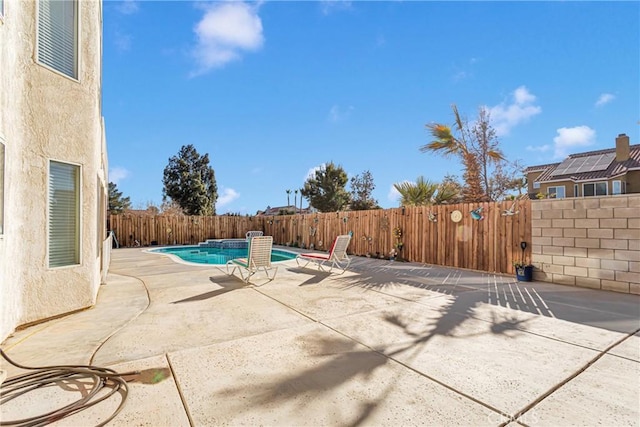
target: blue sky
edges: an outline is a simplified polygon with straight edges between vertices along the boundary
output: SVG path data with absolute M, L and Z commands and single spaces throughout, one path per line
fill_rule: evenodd
M 182 145 L 193 144 L 200 154 L 208 153 L 218 186 L 217 213 L 255 214 L 257 210 L 287 204 L 286 189 L 301 189 L 310 171 L 331 160 L 345 169 L 350 177 L 370 170 L 376 186 L 373 195 L 384 209 L 399 206 L 392 184 L 423 177 L 438 182 L 447 174 L 462 175 L 460 162 L 418 150 L 430 140 L 424 124 L 435 122 L 453 124 L 451 105 L 456 104 L 462 115 L 473 120 L 480 106 L 488 107 L 504 153 L 509 160 L 520 159 L 525 166 L 561 161 L 565 154 L 613 147 L 618 133 L 628 134 L 632 144 L 640 144 L 640 2 L 552 2 L 314 1 L 214 2 L 210 1 L 104 1 L 103 80 L 103 112 L 106 122 L 110 178 L 138 209 L 161 203 L 163 170 Z

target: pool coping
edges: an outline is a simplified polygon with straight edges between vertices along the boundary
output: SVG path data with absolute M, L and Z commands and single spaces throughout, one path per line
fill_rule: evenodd
M 198 245 L 171 245 L 167 246 L 159 246 L 152 249 L 143 249 L 143 252 L 154 254 L 163 255 L 168 257 L 177 263 L 185 265 L 198 266 L 224 266 L 228 263 L 220 264 L 214 264 L 190 262 L 183 259 L 176 255 L 166 252 L 160 252 L 161 249 L 174 248 L 180 247 L 183 248 L 187 248 L 191 247 L 198 248 Z M 277 264 L 285 262 L 293 261 L 298 254 L 299 253 L 290 250 L 278 248 L 273 248 L 276 250 L 282 252 L 286 252 L 296 256 L 292 257 L 294 258 L 278 261 L 272 261 L 273 264 Z M 245 240 L 243 239 L 219 239 L 222 240 Z

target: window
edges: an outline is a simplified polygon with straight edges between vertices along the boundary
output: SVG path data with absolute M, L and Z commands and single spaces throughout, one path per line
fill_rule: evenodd
M 540 187 L 540 182 L 534 181 L 533 184 L 533 188 L 535 189 L 539 189 Z
M 80 166 L 51 161 L 49 169 L 49 237 L 48 247 L 49 251 L 49 267 L 56 267 L 79 264 L 80 220 Z
M 576 197 L 578 197 L 579 193 L 578 195 L 578 190 L 579 186 L 576 184 L 574 184 L 574 192 L 573 196 Z
M 72 78 L 77 78 L 77 36 L 78 32 L 77 19 L 77 0 L 38 0 L 38 29 L 37 52 L 38 61 Z
M 614 195 L 621 194 L 625 194 L 626 192 L 625 186 L 626 182 L 618 180 L 614 181 L 612 181 L 612 194 Z
M 555 198 L 559 199 L 561 198 L 565 198 L 565 187 L 563 186 L 557 186 L 555 187 L 549 187 L 548 189 L 548 193 L 550 198 Z
M 0 136 L 0 235 L 4 234 L 4 180 L 5 158 L 5 149 L 4 142 L 2 136 Z
M 590 196 L 596 196 L 607 195 L 607 182 L 598 182 L 596 183 L 587 183 L 583 184 L 583 194 L 585 197 Z
M 0 22 L 4 16 L 4 0 L 0 0 Z

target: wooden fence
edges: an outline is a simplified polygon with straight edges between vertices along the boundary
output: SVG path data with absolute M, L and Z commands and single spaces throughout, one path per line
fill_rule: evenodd
M 531 201 L 522 199 L 514 206 L 513 202 L 501 202 L 397 208 L 382 210 L 357 211 L 279 216 L 174 216 L 129 214 L 111 215 L 108 226 L 115 234 L 121 246 L 191 244 L 196 244 L 207 239 L 243 238 L 248 230 L 261 230 L 267 235 L 273 235 L 275 244 L 327 250 L 337 235 L 354 233 L 348 253 L 359 256 L 387 257 L 398 242 L 403 244 L 398 256 L 409 261 L 491 272 L 514 274 L 513 262 L 522 259 L 521 241 L 527 242 L 524 258 L 531 260 Z M 451 214 L 457 210 L 463 214 L 459 222 L 452 221 Z M 479 208 L 482 219 L 474 219 L 471 212 Z M 513 216 L 504 214 L 513 207 L 516 212 Z M 396 237 L 397 229 L 401 230 L 401 237 Z

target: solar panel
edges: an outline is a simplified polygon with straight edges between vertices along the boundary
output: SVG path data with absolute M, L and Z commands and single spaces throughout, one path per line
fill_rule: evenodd
M 555 170 L 552 174 L 552 176 L 566 175 L 569 174 L 590 172 L 595 171 L 599 171 L 607 169 L 615 157 L 615 152 L 612 153 L 600 154 L 589 156 L 569 158 L 564 160 Z
M 615 159 L 616 155 L 615 153 L 609 153 L 601 156 L 594 169 L 595 170 L 602 170 L 607 169 L 613 160 Z
M 563 175 L 568 174 L 567 170 L 570 170 L 577 159 L 575 158 L 567 158 L 556 168 L 552 174 L 552 176 Z

